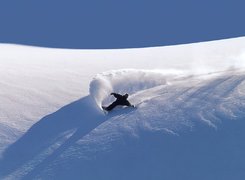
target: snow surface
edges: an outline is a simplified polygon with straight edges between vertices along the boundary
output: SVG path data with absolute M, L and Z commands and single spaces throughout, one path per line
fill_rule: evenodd
M 169 179 L 208 180 L 227 179 L 242 180 L 245 176 L 245 121 L 245 37 L 232 39 L 174 46 L 133 49 L 103 50 L 76 50 L 54 49 L 2 44 L 0 48 L 0 179 L 106 179 L 155 179 Z M 129 93 L 129 101 L 136 105 L 136 108 L 117 108 L 106 116 L 101 109 L 101 104 L 106 105 L 113 101 L 113 97 L 109 96 L 110 92 Z

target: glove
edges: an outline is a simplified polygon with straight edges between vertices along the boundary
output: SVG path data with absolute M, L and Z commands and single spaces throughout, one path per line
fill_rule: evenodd
M 109 94 L 112 95 L 114 95 L 114 93 Z

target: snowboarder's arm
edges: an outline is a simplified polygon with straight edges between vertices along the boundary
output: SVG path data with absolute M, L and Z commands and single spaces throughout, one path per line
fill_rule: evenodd
M 122 95 L 115 93 L 111 93 L 111 96 L 112 94 L 115 98 L 119 98 L 123 96 Z

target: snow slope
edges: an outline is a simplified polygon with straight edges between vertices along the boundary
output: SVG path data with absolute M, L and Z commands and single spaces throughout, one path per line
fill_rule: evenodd
M 1 179 L 148 179 L 235 179 L 239 180 L 245 178 L 245 145 L 244 141 L 245 115 L 245 38 L 236 38 L 227 40 L 163 47 L 117 50 L 71 50 L 42 48 L 2 44 L 0 48 L 0 105 L 1 109 L 0 116 L 0 175 Z M 100 108 L 102 104 L 109 104 L 114 98 L 109 96 L 109 92 L 130 93 L 129 99 L 137 108 L 119 108 L 105 116 Z

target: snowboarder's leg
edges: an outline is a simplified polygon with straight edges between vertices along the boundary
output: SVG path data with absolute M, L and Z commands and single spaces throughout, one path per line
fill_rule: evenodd
M 134 107 L 134 105 L 133 105 L 128 101 L 126 101 L 124 105 L 130 107 Z
M 113 102 L 112 104 L 105 108 L 105 110 L 110 111 L 118 105 L 116 102 Z

